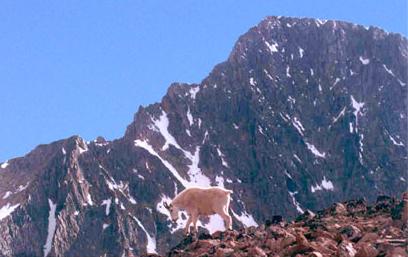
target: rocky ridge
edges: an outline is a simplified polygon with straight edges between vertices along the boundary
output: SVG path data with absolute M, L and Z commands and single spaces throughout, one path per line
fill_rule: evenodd
M 309 212 L 297 217 L 295 221 L 289 222 L 283 221 L 281 216 L 277 216 L 258 227 L 252 227 L 223 232 L 217 232 L 212 235 L 203 233 L 193 239 L 193 235 L 188 237 L 168 253 L 167 257 L 188 257 L 209 256 L 225 257 L 229 256 L 240 257 L 293 256 L 300 257 L 304 256 L 311 257 L 336 256 L 349 257 L 368 257 L 385 256 L 389 257 L 408 256 L 408 193 L 405 193 L 402 200 L 398 200 L 384 196 L 379 196 L 374 206 L 368 206 L 363 199 L 334 204 L 325 210 L 316 213 Z

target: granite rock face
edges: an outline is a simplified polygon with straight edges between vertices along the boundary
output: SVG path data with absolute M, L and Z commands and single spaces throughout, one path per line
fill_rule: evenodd
M 228 59 L 219 65 L 199 84 L 172 83 L 161 102 L 140 108 L 122 138 L 109 142 L 100 137 L 90 143 L 76 136 L 46 145 L 40 145 L 27 155 L 0 164 L 0 245 L 0 256 L 136 256 L 149 252 L 164 253 L 182 239 L 183 214 L 179 224 L 172 224 L 162 204 L 186 187 L 218 185 L 234 190 L 231 212 L 235 228 L 256 225 L 273 216 L 294 217 L 308 210 L 315 211 L 345 200 L 363 198 L 370 203 L 380 195 L 399 196 L 407 187 L 407 99 L 408 40 L 398 34 L 388 33 L 373 27 L 368 28 L 344 22 L 278 17 L 268 17 L 239 38 Z M 218 215 L 201 221 L 201 226 L 213 232 L 224 227 Z M 361 208 L 357 201 L 354 208 Z

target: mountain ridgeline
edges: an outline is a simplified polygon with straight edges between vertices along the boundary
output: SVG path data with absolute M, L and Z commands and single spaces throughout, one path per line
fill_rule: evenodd
M 139 108 L 123 137 L 113 141 L 107 141 L 100 137 L 88 143 L 78 136 L 39 146 L 25 156 L 1 163 L 0 171 L 0 256 L 137 256 L 147 252 L 163 254 L 182 239 L 182 228 L 186 218 L 184 214 L 177 225 L 172 223 L 162 202 L 169 200 L 186 187 L 218 185 L 233 190 L 230 212 L 235 228 L 256 226 L 276 214 L 290 219 L 308 210 L 314 211 L 328 207 L 333 203 L 365 197 L 370 203 L 380 195 L 400 196 L 407 186 L 407 84 L 408 42 L 405 37 L 373 27 L 368 28 L 346 22 L 278 17 L 268 17 L 239 38 L 227 60 L 217 65 L 200 84 L 173 83 L 160 103 Z M 199 223 L 211 233 L 223 228 L 222 219 L 216 215 Z

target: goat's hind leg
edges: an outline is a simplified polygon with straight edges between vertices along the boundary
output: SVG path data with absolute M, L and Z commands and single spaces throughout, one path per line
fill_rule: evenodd
M 192 215 L 192 217 L 193 229 L 194 233 L 198 233 L 197 224 L 197 223 L 199 216 L 197 215 Z
M 220 215 L 223 219 L 224 220 L 226 229 L 231 230 L 232 230 L 232 219 L 230 215 L 229 215 L 227 211 L 223 210 L 222 211 L 220 214 Z

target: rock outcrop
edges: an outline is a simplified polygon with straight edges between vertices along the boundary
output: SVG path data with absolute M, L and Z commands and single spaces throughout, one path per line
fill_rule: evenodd
M 188 237 L 168 253 L 168 257 L 224 256 L 245 257 L 287 256 L 308 257 L 338 256 L 345 257 L 408 256 L 407 248 L 408 244 L 408 220 L 403 218 L 403 209 L 408 210 L 408 203 L 388 197 L 379 197 L 375 205 L 368 207 L 364 201 L 358 201 L 360 208 L 355 209 L 356 201 L 351 201 L 334 204 L 329 208 L 316 213 L 309 212 L 297 217 L 295 221 L 289 222 L 282 221 L 276 222 L 267 221 L 264 225 L 223 232 L 217 232 L 211 235 L 205 233 Z

